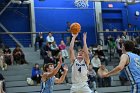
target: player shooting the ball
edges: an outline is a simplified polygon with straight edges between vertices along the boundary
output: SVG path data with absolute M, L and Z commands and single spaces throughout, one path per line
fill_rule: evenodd
M 88 54 L 88 50 L 86 41 L 87 37 L 87 33 L 85 33 L 87 32 L 83 33 L 83 49 L 80 49 L 78 52 L 77 57 L 75 57 L 74 51 L 73 47 L 74 49 L 74 42 L 77 36 L 78 36 L 78 32 L 77 34 L 72 34 L 72 36 L 73 36 L 71 41 L 69 50 L 70 52 L 70 60 L 72 67 L 72 86 L 70 92 L 71 93 L 92 93 L 92 92 L 89 87 L 87 83 L 88 78 L 87 76 L 88 70 L 88 66 L 90 62 L 89 56 Z

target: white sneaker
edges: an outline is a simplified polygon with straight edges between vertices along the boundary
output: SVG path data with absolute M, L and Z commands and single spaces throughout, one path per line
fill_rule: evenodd
M 1 69 L 4 71 L 4 68 Z
M 99 93 L 96 91 L 94 91 L 94 93 Z

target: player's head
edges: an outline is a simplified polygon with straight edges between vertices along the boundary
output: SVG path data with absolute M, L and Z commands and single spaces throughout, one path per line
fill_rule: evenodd
M 47 63 L 49 64 L 45 64 L 44 69 L 45 72 L 50 72 L 54 70 L 54 64 L 52 63 Z
M 134 42 L 130 40 L 128 40 L 124 42 L 123 45 L 122 50 L 128 52 L 132 52 L 135 47 Z
M 78 51 L 77 58 L 81 58 L 82 59 L 84 55 L 84 53 L 83 49 L 79 49 Z

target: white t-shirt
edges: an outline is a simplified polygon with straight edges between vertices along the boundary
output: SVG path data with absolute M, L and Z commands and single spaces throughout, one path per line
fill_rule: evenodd
M 84 60 L 84 59 L 80 62 L 76 59 L 73 64 L 72 67 L 72 82 L 73 84 L 78 83 L 87 82 L 88 78 L 87 76 L 88 72 L 87 66 Z
M 53 36 L 49 37 L 51 36 L 47 36 L 46 40 L 47 38 L 47 42 L 54 42 L 54 37 Z
M 94 68 L 95 67 L 100 67 L 101 66 L 101 62 L 99 58 L 92 57 L 94 58 L 91 60 L 91 63 Z

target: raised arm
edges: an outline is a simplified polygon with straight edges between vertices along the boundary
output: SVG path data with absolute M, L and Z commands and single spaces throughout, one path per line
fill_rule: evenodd
M 59 78 L 55 78 L 55 83 L 63 83 L 63 81 L 64 81 L 67 74 L 68 68 L 66 64 L 63 68 L 64 70 L 64 71 L 63 75 Z
M 55 76 L 61 67 L 62 63 L 62 57 L 60 57 L 57 67 L 50 73 L 47 72 L 42 75 L 42 79 L 50 78 L 51 77 Z
M 124 54 L 121 56 L 121 57 L 119 65 L 117 66 L 112 70 L 107 73 L 108 74 L 103 75 L 103 77 L 108 77 L 112 75 L 114 75 L 118 73 L 123 69 L 124 69 L 125 65 L 129 64 L 128 63 L 129 58 L 128 55 Z
M 69 49 L 70 55 L 70 61 L 72 65 L 75 59 L 74 48 L 73 50 L 74 46 L 74 43 L 76 38 L 78 34 L 74 35 L 73 33 L 72 35 L 73 37 L 72 38 Z
M 84 56 L 84 60 L 85 60 L 87 65 L 89 65 L 90 62 L 88 49 L 86 40 L 87 38 L 87 33 L 85 31 L 83 34 L 83 39 L 84 47 L 83 45 Z

